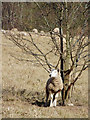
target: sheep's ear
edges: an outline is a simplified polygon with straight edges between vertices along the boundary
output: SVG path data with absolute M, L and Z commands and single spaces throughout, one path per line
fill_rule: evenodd
M 59 72 L 59 69 L 56 70 Z

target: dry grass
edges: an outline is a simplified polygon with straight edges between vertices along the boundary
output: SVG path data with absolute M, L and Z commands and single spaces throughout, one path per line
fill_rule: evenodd
M 34 58 L 30 56 L 23 53 L 22 52 L 21 50 L 10 41 L 8 39 L 7 40 L 3 34 L 2 36 L 2 45 L 3 43 L 2 50 L 2 61 L 3 59 L 2 66 L 2 71 L 3 91 L 3 99 L 2 108 L 3 112 L 2 114 L 3 118 L 9 117 L 12 118 L 87 118 L 88 116 L 88 70 L 86 70 L 78 81 L 76 82 L 71 100 L 71 101 L 74 105 L 73 107 L 67 106 L 60 106 L 59 101 L 57 107 L 50 108 L 48 107 L 44 107 L 45 93 L 45 88 L 46 82 L 48 78 L 48 75 L 40 65 L 34 63 L 23 61 L 19 61 L 11 56 L 12 55 L 16 56 L 17 57 L 22 57 L 25 59 L 32 59 Z M 48 49 L 47 44 L 48 43 L 50 39 L 49 37 L 41 36 L 35 35 L 34 37 L 35 37 L 37 45 L 39 45 L 41 49 L 45 50 L 44 51 Z M 43 45 L 40 44 L 43 43 Z M 49 58 L 52 59 L 52 57 Z M 55 61 L 52 62 L 55 63 Z

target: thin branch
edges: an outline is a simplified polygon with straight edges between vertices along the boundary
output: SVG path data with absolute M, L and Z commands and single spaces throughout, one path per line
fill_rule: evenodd
M 10 55 L 10 56 L 20 61 L 25 61 L 33 63 L 31 62 L 38 62 L 35 60 L 31 60 L 22 58 L 18 58 L 11 54 Z
M 61 57 L 59 57 L 59 59 L 55 67 L 56 69 L 58 67 Z

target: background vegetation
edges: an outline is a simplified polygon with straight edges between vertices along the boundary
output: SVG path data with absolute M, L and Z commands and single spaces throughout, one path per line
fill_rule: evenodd
M 19 30 L 26 31 L 30 31 L 34 28 L 37 28 L 40 32 L 40 30 L 49 31 L 49 28 L 47 26 L 43 17 L 43 14 L 46 17 L 51 28 L 54 29 L 54 28 L 59 26 L 58 19 L 58 18 L 60 11 L 60 7 L 58 3 L 52 3 L 54 2 L 48 3 L 39 3 L 40 8 L 36 5 L 38 4 L 27 2 L 26 3 L 20 2 L 16 3 L 12 2 L 13 3 L 9 2 L 5 3 L 6 2 L 2 3 L 2 28 L 5 29 L 9 29 L 9 30 L 13 28 L 17 28 Z M 78 30 L 78 35 L 81 30 L 81 28 L 83 25 L 88 16 L 88 12 L 86 15 L 87 7 L 88 9 L 87 4 L 89 3 L 78 3 L 80 2 L 73 3 L 69 2 L 71 3 L 68 3 L 68 10 L 67 8 L 68 14 L 68 21 L 72 22 L 71 21 L 72 18 L 73 22 L 73 25 L 70 26 L 70 29 L 72 33 Z M 63 20 L 62 20 L 64 35 L 66 32 L 66 28 L 65 30 L 66 22 L 66 16 L 67 15 L 63 14 Z M 65 12 L 66 8 L 62 11 Z M 65 3 L 62 4 L 64 4 L 64 8 L 65 7 Z M 43 13 L 41 11 L 42 9 Z

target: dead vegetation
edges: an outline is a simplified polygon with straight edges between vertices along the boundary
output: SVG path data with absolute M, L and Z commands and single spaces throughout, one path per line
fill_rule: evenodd
M 33 62 L 33 57 L 26 54 L 13 43 L 7 39 L 6 39 L 4 35 L 2 35 L 2 78 L 3 86 L 2 95 L 3 99 L 2 104 L 2 117 L 5 118 L 9 117 L 12 118 L 59 118 L 87 118 L 88 116 L 88 69 L 85 70 L 80 78 L 76 83 L 74 89 L 73 94 L 70 100 L 74 105 L 73 107 L 67 106 L 61 106 L 61 101 L 62 100 L 58 99 L 58 106 L 54 108 L 44 107 L 45 93 L 45 88 L 46 82 L 48 78 L 48 73 L 46 73 L 44 69 L 36 62 Z M 42 49 L 43 48 L 44 52 L 48 49 L 48 44 L 46 43 L 50 42 L 50 38 L 49 37 L 36 35 L 32 34 L 35 39 L 36 44 Z M 51 59 L 52 55 L 52 53 L 49 59 L 53 60 Z M 42 46 L 41 42 L 43 42 L 43 46 Z M 55 63 L 55 61 L 52 62 Z

